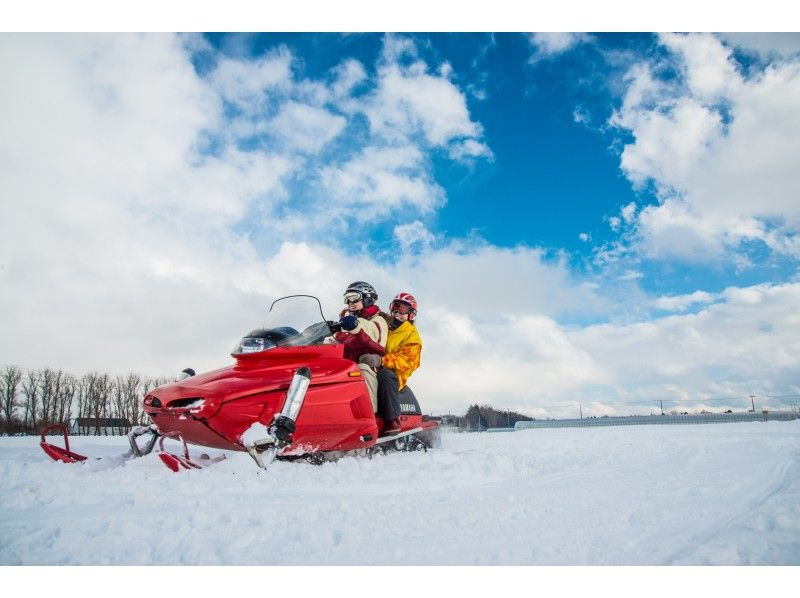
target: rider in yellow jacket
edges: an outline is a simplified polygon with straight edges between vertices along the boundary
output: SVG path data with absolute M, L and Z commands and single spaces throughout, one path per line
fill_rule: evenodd
M 378 381 L 378 413 L 386 424 L 382 435 L 395 434 L 401 431 L 400 414 L 399 391 L 404 388 L 410 375 L 419 367 L 422 348 L 421 338 L 414 323 L 417 312 L 417 300 L 409 293 L 399 293 L 391 303 L 390 312 L 393 320 L 390 324 L 385 353 L 382 358 L 377 375 Z
M 398 384 L 398 391 L 402 390 L 411 374 L 419 367 L 422 347 L 422 341 L 415 325 L 408 321 L 404 321 L 395 328 L 389 330 L 385 352 L 380 365 L 394 371 Z

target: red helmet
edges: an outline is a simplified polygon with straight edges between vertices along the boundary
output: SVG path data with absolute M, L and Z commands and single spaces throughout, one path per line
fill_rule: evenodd
M 409 314 L 408 320 L 413 322 L 417 314 L 417 302 L 414 296 L 408 293 L 402 292 L 396 295 L 390 305 L 390 310 L 395 308 L 395 304 L 400 304 L 400 307 L 404 307 L 408 310 L 400 312 Z

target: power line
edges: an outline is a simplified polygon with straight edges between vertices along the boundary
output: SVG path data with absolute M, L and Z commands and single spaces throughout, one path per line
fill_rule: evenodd
M 711 402 L 736 401 L 745 401 L 752 400 L 750 395 L 743 396 L 700 398 L 665 398 L 643 399 L 632 401 L 617 401 L 611 402 L 600 399 L 584 399 L 581 401 L 573 401 L 547 405 L 537 405 L 532 408 L 543 409 L 574 408 L 576 406 L 581 407 L 584 402 L 588 404 L 599 403 L 605 406 L 612 406 L 635 405 L 652 406 L 664 403 L 669 403 L 676 404 L 685 403 L 699 404 Z M 757 395 L 751 395 L 756 398 L 789 398 L 800 397 L 800 394 L 770 395 Z

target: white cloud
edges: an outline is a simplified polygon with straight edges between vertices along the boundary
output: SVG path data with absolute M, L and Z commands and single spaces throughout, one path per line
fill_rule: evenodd
M 701 261 L 718 260 L 736 250 L 741 240 L 761 240 L 774 251 L 800 258 L 794 238 L 800 229 L 800 179 L 795 158 L 800 152 L 800 116 L 795 108 L 800 102 L 800 58 L 785 59 L 745 75 L 736 68 L 730 51 L 712 35 L 666 35 L 662 37 L 682 75 L 675 80 L 659 80 L 649 66 L 640 63 L 630 70 L 626 95 L 621 108 L 611 117 L 611 124 L 629 130 L 635 139 L 622 152 L 621 166 L 627 177 L 636 185 L 654 184 L 661 204 L 644 208 L 638 215 L 639 240 L 648 255 Z
M 652 110 L 648 108 L 615 114 L 611 121 L 613 125 L 629 129 L 635 133 L 635 143 L 626 146 L 621 156 L 621 168 L 634 184 L 641 188 L 648 180 L 653 180 L 663 188 L 671 189 L 691 181 L 691 177 L 695 174 L 698 162 L 705 157 L 709 145 L 720 138 L 722 131 L 721 117 L 718 113 L 691 99 L 681 98 L 670 105 L 669 110 Z
M 388 34 L 384 36 L 382 51 L 382 57 L 385 62 L 390 63 L 400 62 L 404 59 L 415 60 L 418 56 L 417 46 L 411 38 L 392 34 Z
M 471 158 L 485 158 L 491 161 L 494 157 L 493 153 L 487 145 L 474 139 L 466 139 L 466 140 L 455 142 L 450 146 L 449 155 L 452 159 L 462 161 Z
M 735 94 L 742 81 L 729 50 L 722 45 L 716 37 L 709 35 L 695 35 L 661 34 L 661 42 L 680 58 L 687 86 L 693 97 L 702 101 L 714 101 Z
M 545 251 L 528 247 L 501 248 L 486 244 L 478 239 L 467 239 L 397 264 L 398 274 L 406 269 L 414 272 L 415 285 L 423 296 L 429 293 L 436 295 L 440 306 L 456 313 L 472 314 L 488 318 L 503 317 L 522 317 L 528 314 L 542 314 L 549 317 L 575 312 L 587 314 L 602 313 L 608 306 L 592 289 L 582 286 L 581 281 L 573 279 L 565 262 L 548 260 Z
M 699 304 L 708 304 L 714 300 L 714 295 L 703 291 L 696 291 L 690 294 L 675 296 L 664 296 L 660 297 L 654 301 L 654 305 L 659 309 L 667 311 L 673 311 L 678 312 L 685 311 L 694 305 Z
M 537 50 L 534 59 L 545 57 L 549 57 L 563 53 L 582 43 L 586 43 L 591 39 L 590 36 L 584 33 L 566 32 L 538 32 L 529 34 L 529 40 L 532 46 Z
M 369 147 L 341 166 L 326 167 L 321 172 L 321 182 L 330 200 L 337 202 L 339 207 L 347 209 L 354 220 L 361 221 L 375 220 L 384 217 L 392 210 L 412 210 L 424 213 L 429 212 L 444 203 L 444 191 L 433 180 L 427 169 L 425 158 L 421 151 L 413 145 L 383 148 Z
M 800 284 L 770 286 L 762 285 L 741 289 L 729 289 L 722 296 L 728 299 L 708 306 L 697 314 L 671 316 L 651 321 L 626 325 L 607 324 L 590 326 L 570 334 L 570 340 L 593 357 L 601 370 L 609 373 L 612 387 L 643 397 L 651 396 L 655 398 L 711 396 L 746 396 L 752 392 L 770 394 L 772 389 L 797 389 L 796 374 L 800 365 L 800 321 L 794 313 L 794 307 L 800 299 Z M 707 297 L 692 293 L 694 298 L 704 301 Z
M 286 92 L 292 84 L 292 74 L 291 69 L 293 56 L 287 48 L 283 47 L 255 60 L 221 57 L 211 75 L 211 82 L 222 98 L 234 104 L 239 109 L 248 114 L 262 110 L 270 98 L 270 93 Z
M 630 224 L 635 221 L 636 209 L 636 205 L 633 201 L 625 206 L 621 210 L 621 215 L 623 219 L 626 224 Z
M 590 113 L 585 109 L 580 107 L 576 107 L 573 112 L 573 121 L 580 124 L 589 124 L 591 121 L 591 117 Z
M 121 372 L 132 369 L 159 376 L 190 365 L 203 370 L 223 364 L 237 337 L 258 323 L 269 300 L 282 294 L 313 291 L 323 297 L 340 298 L 342 282 L 361 277 L 353 272 L 382 270 L 351 243 L 347 253 L 304 242 L 349 209 L 373 219 L 401 209 L 404 218 L 441 207 L 446 197 L 431 175 L 427 139 L 389 147 L 377 131 L 354 141 L 355 156 L 335 156 L 328 169 L 308 166 L 309 157 L 343 133 L 344 121 L 365 110 L 374 96 L 349 96 L 354 87 L 372 85 L 359 62 L 345 61 L 333 70 L 328 85 L 295 77 L 291 52 L 281 48 L 258 60 L 216 57 L 216 67 L 199 76 L 182 41 L 211 53 L 197 38 L 165 35 L 13 35 L 0 38 L 0 77 L 10 87 L 0 95 L 0 144 L 2 195 L 0 206 L 0 329 L 0 363 L 18 363 L 26 367 L 60 366 L 78 373 L 91 369 Z M 331 194 L 310 195 L 311 207 L 296 208 L 287 185 L 299 175 L 304 182 L 335 181 Z M 433 235 L 414 223 L 397 231 L 400 240 L 425 248 Z M 253 134 L 266 140 L 246 152 L 237 143 Z M 338 210 L 326 211 L 331 199 L 342 199 Z M 232 106 L 238 118 L 231 122 L 225 112 Z M 354 111 L 335 112 L 346 104 Z M 328 304 L 333 315 L 341 306 Z
M 493 404 L 501 408 L 533 409 L 537 405 L 565 398 L 585 385 L 608 381 L 606 374 L 599 369 L 593 357 L 578 347 L 570 340 L 566 331 L 550 318 L 538 315 L 509 318 L 489 312 L 470 317 L 461 313 L 444 312 L 430 308 L 426 310 L 427 318 L 418 324 L 424 341 L 423 360 L 424 366 L 410 383 L 423 401 L 440 411 L 459 410 L 466 404 Z
M 642 279 L 644 275 L 640 271 L 632 270 L 627 270 L 618 276 L 617 275 L 617 280 L 622 282 L 631 281 Z
M 281 193 L 282 178 L 294 168 L 289 159 L 269 154 L 247 154 L 228 147 L 214 158 L 196 153 L 197 136 L 221 124 L 218 97 L 197 76 L 177 37 L 161 35 L 72 36 L 26 35 L 0 38 L 2 80 L 12 86 L 1 97 L 3 138 L 0 142 L 2 197 L 0 206 L 0 276 L 2 280 L 2 363 L 17 362 L 29 367 L 54 366 L 80 370 L 106 368 L 117 371 L 136 368 L 155 373 L 169 372 L 180 362 L 203 353 L 195 336 L 199 329 L 218 341 L 228 337 L 219 313 L 252 310 L 254 295 L 241 285 L 257 262 L 252 245 L 229 230 L 257 199 L 266 205 Z M 48 337 L 44 344 L 34 339 Z
M 481 133 L 477 124 L 470 120 L 465 98 L 453 84 L 445 78 L 427 74 L 427 68 L 421 61 L 405 69 L 396 64 L 387 65 L 380 70 L 380 83 L 373 105 L 366 111 L 373 128 L 389 138 L 399 133 L 407 135 L 419 130 L 433 146 L 445 146 L 452 138 L 475 137 Z
M 363 65 L 358 61 L 354 59 L 348 59 L 333 69 L 335 80 L 331 88 L 334 98 L 348 98 L 356 87 L 367 79 L 367 74 Z
M 324 109 L 290 101 L 283 104 L 280 110 L 273 120 L 267 126 L 270 132 L 278 135 L 287 143 L 290 149 L 295 149 L 302 152 L 317 153 L 328 143 L 340 134 L 346 125 L 346 118 L 336 115 Z
M 427 63 L 415 58 L 409 65 L 399 61 L 405 57 L 416 57 L 416 48 L 411 40 L 390 36 L 385 37 L 382 63 L 378 70 L 378 85 L 364 109 L 373 131 L 389 140 L 397 140 L 402 143 L 415 135 L 422 135 L 427 142 L 435 147 L 446 147 L 453 142 L 459 146 L 453 151 L 456 156 L 490 156 L 491 152 L 479 139 L 482 135 L 482 126 L 471 120 L 464 93 L 450 79 L 452 68 L 440 68 L 438 74 L 430 74 Z
M 405 252 L 416 245 L 427 246 L 434 242 L 435 236 L 426 228 L 422 222 L 417 221 L 407 224 L 399 225 L 394 228 L 394 235 Z

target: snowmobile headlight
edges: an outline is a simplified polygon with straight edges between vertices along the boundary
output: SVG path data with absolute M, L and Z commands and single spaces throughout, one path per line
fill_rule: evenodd
M 268 339 L 259 337 L 244 337 L 236 347 L 232 353 L 233 354 L 238 354 L 251 353 L 263 351 L 277 346 L 274 342 Z

